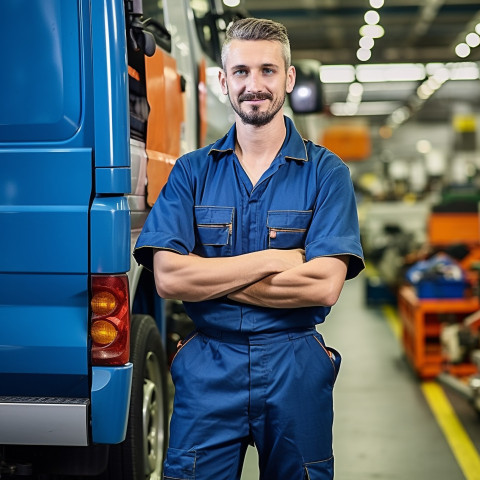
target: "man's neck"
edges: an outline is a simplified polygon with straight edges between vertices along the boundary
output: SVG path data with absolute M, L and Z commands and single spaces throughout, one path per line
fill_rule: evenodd
M 238 118 L 236 124 L 236 153 L 242 166 L 250 178 L 254 186 L 268 168 L 277 155 L 283 144 L 286 133 L 286 129 L 283 115 L 279 112 L 272 121 L 266 125 L 259 127 L 243 124 Z

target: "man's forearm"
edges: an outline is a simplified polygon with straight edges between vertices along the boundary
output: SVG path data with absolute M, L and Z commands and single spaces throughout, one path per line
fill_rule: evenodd
M 348 257 L 322 257 L 277 274 L 271 275 L 231 293 L 227 296 L 231 299 L 239 302 L 273 308 L 294 308 L 312 306 L 332 306 L 338 299 L 345 279 L 348 263 Z
M 156 286 L 159 295 L 165 298 L 173 298 L 192 302 L 212 299 L 220 297 L 258 281 L 274 273 L 278 273 L 301 264 L 304 260 L 303 250 L 265 250 L 232 257 L 203 258 L 195 255 L 181 255 L 170 251 L 158 250 L 154 255 L 154 269 Z

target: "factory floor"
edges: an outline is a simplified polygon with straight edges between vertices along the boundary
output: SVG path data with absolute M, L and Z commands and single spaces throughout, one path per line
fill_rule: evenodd
M 435 381 L 421 381 L 412 369 L 404 354 L 399 337 L 399 323 L 395 307 L 366 307 L 365 302 L 365 275 L 346 283 L 340 299 L 323 325 L 319 329 L 327 343 L 341 352 L 343 360 L 334 393 L 335 413 L 334 434 L 335 480 L 480 480 L 480 416 L 468 402 L 457 393 Z M 241 480 L 259 480 L 257 457 L 254 447 L 248 447 Z

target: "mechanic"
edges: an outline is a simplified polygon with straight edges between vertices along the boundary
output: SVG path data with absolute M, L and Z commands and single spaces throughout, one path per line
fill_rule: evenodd
M 214 144 L 185 155 L 177 161 L 144 226 L 134 253 L 137 261 L 153 271 L 160 297 L 182 300 L 197 329 L 183 341 L 172 363 L 171 372 L 175 387 L 174 407 L 170 428 L 170 441 L 164 468 L 164 479 L 228 480 L 239 479 L 247 446 L 254 443 L 259 453 L 260 479 L 276 480 L 333 479 L 332 425 L 333 421 L 332 391 L 341 360 L 339 353 L 326 345 L 314 326 L 323 322 L 338 298 L 345 280 L 356 276 L 364 267 L 354 192 L 348 168 L 335 154 L 302 138 L 289 118 L 283 115 L 285 96 L 295 88 L 295 68 L 291 65 L 290 48 L 286 27 L 270 20 L 249 18 L 235 21 L 228 30 L 222 52 L 223 69 L 219 75 L 220 86 L 234 108 L 236 121 L 228 133 Z

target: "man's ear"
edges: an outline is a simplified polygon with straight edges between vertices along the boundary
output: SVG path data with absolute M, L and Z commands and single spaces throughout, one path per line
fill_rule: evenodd
M 287 73 L 286 89 L 287 93 L 291 93 L 295 85 L 296 75 L 296 71 L 294 66 L 293 65 L 288 68 Z
M 223 71 L 225 70 L 220 69 L 218 74 L 218 78 L 222 92 L 224 95 L 228 95 L 228 88 L 226 78 L 226 73 Z

